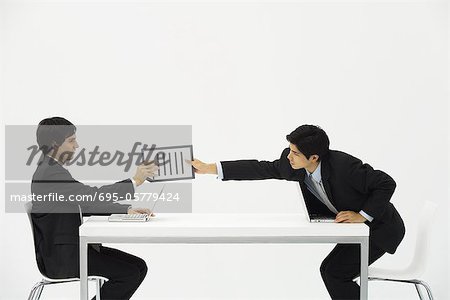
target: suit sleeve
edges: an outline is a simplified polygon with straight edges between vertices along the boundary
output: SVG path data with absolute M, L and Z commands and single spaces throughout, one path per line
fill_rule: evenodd
M 379 170 L 375 170 L 368 164 L 364 164 L 358 159 L 351 160 L 349 171 L 347 178 L 351 186 L 362 194 L 368 195 L 361 209 L 366 213 L 375 219 L 380 219 L 384 213 L 395 190 L 396 184 L 394 180 L 387 174 Z
M 287 175 L 289 172 L 290 165 L 286 165 L 288 162 L 287 156 L 290 149 L 285 149 L 278 160 L 270 161 L 246 160 L 226 161 L 222 161 L 221 164 L 223 172 L 223 180 L 253 180 L 276 179 L 287 179 Z
M 74 201 L 73 203 L 80 206 L 84 216 L 95 215 L 108 215 L 114 213 L 127 213 L 129 205 L 124 205 L 114 202 L 117 200 L 124 200 L 129 192 L 132 195 L 128 195 L 128 199 L 132 198 L 134 194 L 134 186 L 130 179 L 124 180 L 110 185 L 106 185 L 99 187 L 95 187 L 84 184 L 74 179 L 67 170 L 61 168 L 57 171 L 49 175 L 46 179 L 50 184 L 54 186 L 51 190 L 58 192 L 66 197 L 73 196 L 83 197 L 90 200 L 84 201 Z

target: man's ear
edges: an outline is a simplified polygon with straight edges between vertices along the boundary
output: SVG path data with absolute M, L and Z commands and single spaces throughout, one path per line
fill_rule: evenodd
M 60 145 L 57 144 L 56 141 L 54 141 L 51 143 L 51 147 L 49 152 L 52 152 L 53 155 L 56 155 L 56 151 L 57 152 Z
M 317 162 L 319 160 L 319 156 L 317 155 L 311 155 L 310 157 L 310 161 L 313 162 Z

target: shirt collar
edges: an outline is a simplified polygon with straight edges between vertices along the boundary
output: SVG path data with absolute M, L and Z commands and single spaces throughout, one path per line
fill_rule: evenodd
M 312 179 L 317 182 L 321 182 L 321 161 L 320 161 L 317 167 L 314 171 L 315 172 L 311 173 L 307 170 L 305 169 L 307 173 L 307 174 L 309 177 L 312 173 Z
M 49 155 L 46 156 L 51 160 L 52 160 L 58 164 L 59 165 L 63 167 L 64 169 L 65 167 L 63 164 L 53 157 Z

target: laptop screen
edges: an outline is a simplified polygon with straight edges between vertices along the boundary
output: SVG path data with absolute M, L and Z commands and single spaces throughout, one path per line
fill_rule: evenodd
M 305 205 L 307 212 L 310 217 L 310 218 L 315 217 L 328 217 L 332 219 L 334 219 L 336 216 L 333 212 L 329 210 L 327 206 L 324 204 L 315 196 L 314 196 L 308 189 L 304 196 L 302 192 L 301 193 L 300 183 L 298 183 L 298 190 L 301 196 L 303 197 Z

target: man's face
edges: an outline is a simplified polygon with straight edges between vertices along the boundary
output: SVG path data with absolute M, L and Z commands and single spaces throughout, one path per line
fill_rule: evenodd
M 305 155 L 299 151 L 297 147 L 293 144 L 291 142 L 289 146 L 290 150 L 290 151 L 287 157 L 289 160 L 292 168 L 295 169 L 299 169 L 306 168 L 317 162 L 317 161 L 319 157 L 318 155 L 311 155 L 309 159 L 307 159 Z
M 76 150 L 79 146 L 76 139 L 76 135 L 74 134 L 65 139 L 65 141 L 59 146 L 56 154 L 56 158 L 61 162 L 64 163 L 69 162 L 72 158 Z

